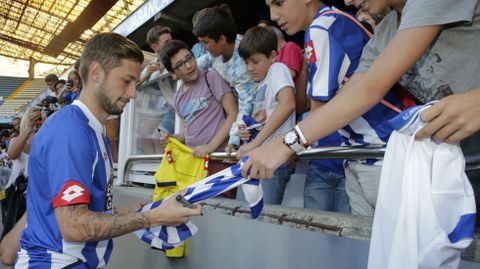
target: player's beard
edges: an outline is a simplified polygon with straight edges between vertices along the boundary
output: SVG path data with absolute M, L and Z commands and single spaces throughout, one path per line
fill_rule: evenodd
M 100 84 L 99 88 L 96 93 L 99 103 L 103 110 L 109 114 L 110 115 L 118 115 L 122 114 L 123 110 L 124 109 L 117 106 L 115 101 L 112 102 L 106 94 L 106 91 L 105 80 Z

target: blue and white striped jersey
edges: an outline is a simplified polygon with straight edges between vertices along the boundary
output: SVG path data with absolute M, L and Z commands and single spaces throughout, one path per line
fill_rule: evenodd
M 27 193 L 27 225 L 21 238 L 21 246 L 15 268 L 99 268 L 105 266 L 111 254 L 113 245 L 111 240 L 95 242 L 67 242 L 63 240 L 59 229 L 54 211 L 55 207 L 77 204 L 87 204 L 91 211 L 112 213 L 112 179 L 111 174 L 112 166 L 109 145 L 102 125 L 82 102 L 76 100 L 72 105 L 67 106 L 50 117 L 44 124 L 33 140 L 29 162 L 29 179 Z
M 336 13 L 337 9 L 323 5 L 319 10 L 312 23 L 305 33 L 305 57 L 309 64 L 308 85 L 307 93 L 314 101 L 327 102 L 332 99 L 345 81 L 353 74 L 359 63 L 363 48 L 369 40 L 368 35 L 360 26 L 347 16 Z M 385 144 L 393 129 L 385 122 L 398 114 L 382 104 L 378 104 L 369 111 L 339 131 L 343 138 L 344 144 L 351 145 Z M 393 93 L 389 92 L 384 99 L 401 109 L 401 104 Z

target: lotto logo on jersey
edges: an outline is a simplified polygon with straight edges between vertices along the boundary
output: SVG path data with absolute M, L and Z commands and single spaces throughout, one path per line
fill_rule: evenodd
M 84 194 L 85 190 L 81 187 L 77 185 L 73 185 L 66 189 L 63 193 L 63 195 L 61 199 L 67 201 L 67 202 L 71 202 L 72 200 L 81 196 Z
M 58 193 L 52 200 L 53 207 L 63 206 L 67 205 L 87 203 L 88 205 L 90 202 L 90 194 L 88 190 L 80 183 L 76 181 L 67 181 L 62 188 Z
M 305 44 L 305 57 L 309 64 L 315 63 L 317 60 L 315 52 L 314 47 L 313 41 L 311 40 Z

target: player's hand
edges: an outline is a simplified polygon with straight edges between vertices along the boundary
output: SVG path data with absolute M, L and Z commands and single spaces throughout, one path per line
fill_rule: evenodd
M 187 192 L 185 190 L 176 193 L 168 197 L 163 201 L 161 205 L 145 213 L 147 217 L 150 221 L 150 226 L 153 227 L 161 225 L 172 226 L 177 226 L 184 223 L 188 221 L 189 217 L 194 216 L 198 216 L 202 215 L 202 206 L 199 204 L 196 205 L 196 208 L 192 209 L 184 206 L 180 203 L 176 201 L 175 197 L 179 194 L 183 195 Z

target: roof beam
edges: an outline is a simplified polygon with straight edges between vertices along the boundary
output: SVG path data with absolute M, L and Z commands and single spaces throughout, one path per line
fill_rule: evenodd
M 44 52 L 51 56 L 56 57 L 60 54 L 58 52 L 64 51 L 68 44 L 78 40 L 83 32 L 88 29 L 92 28 L 97 22 L 100 19 L 110 10 L 117 1 L 118 0 L 92 0 L 82 12 L 74 22 L 67 24 L 60 34 L 54 37 L 47 46 Z
M 58 55 L 61 53 L 66 55 L 70 57 L 74 59 L 79 57 L 78 56 L 73 54 L 62 51 L 60 53 L 56 52 L 49 51 L 49 49 L 39 45 L 40 44 L 36 44 L 29 42 L 13 38 L 12 37 L 1 34 L 0 35 L 0 40 L 4 40 L 5 41 L 25 48 L 30 50 L 49 55 L 55 53 Z
M 64 60 L 60 61 L 51 61 L 37 60 L 36 58 L 37 62 L 37 63 L 41 63 L 57 65 L 70 65 L 74 63 L 73 59 L 71 63 L 64 63 Z M 7 58 L 22 60 L 29 61 L 29 56 L 28 58 L 26 57 L 13 56 L 2 52 L 0 52 L 0 56 L 3 56 Z
M 15 32 L 17 31 L 21 21 L 22 21 L 25 11 L 27 8 L 29 1 L 27 0 L 22 9 L 19 20 L 18 19 L 17 24 L 15 28 Z
M 6 15 L 0 14 L 0 17 L 4 18 L 4 19 L 13 21 L 17 23 L 17 29 L 19 26 L 22 22 L 12 18 L 13 17 L 9 17 Z M 52 35 L 55 33 L 47 32 L 44 28 L 40 28 L 34 25 L 24 24 L 25 25 L 30 28 L 32 28 L 44 32 L 42 33 L 47 33 Z M 18 34 L 17 30 L 16 29 L 14 33 Z

